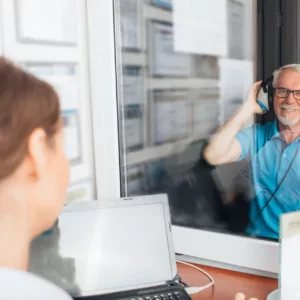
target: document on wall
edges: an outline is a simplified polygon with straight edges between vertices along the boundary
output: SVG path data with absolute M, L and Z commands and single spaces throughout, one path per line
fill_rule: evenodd
M 153 113 L 151 118 L 152 132 L 152 142 L 155 144 L 159 144 L 184 138 L 188 137 L 189 133 L 189 124 L 190 120 L 189 115 L 189 106 L 188 91 L 182 90 L 153 90 L 153 96 L 152 111 Z
M 16 3 L 19 17 L 17 26 L 20 39 L 23 41 L 36 43 L 43 42 L 41 43 L 60 44 L 70 44 L 75 45 L 77 42 L 76 9 L 76 0 L 17 0 Z
M 299 254 L 300 246 L 300 211 L 280 215 L 280 267 L 279 286 L 281 295 L 280 299 L 299 300 L 300 298 L 299 282 L 299 278 L 298 274 L 300 269 L 300 258 Z
M 128 105 L 124 107 L 124 140 L 126 148 L 126 149 L 131 150 L 136 150 L 137 148 L 141 148 L 143 144 L 143 115 L 142 106 L 137 104 L 131 104 L 133 105 Z
M 208 137 L 215 132 L 220 125 L 220 96 L 218 86 L 213 88 L 203 88 L 199 90 L 194 91 L 193 104 L 192 103 L 193 125 L 193 132 L 194 136 L 201 137 Z
M 77 202 L 90 201 L 95 200 L 93 188 L 93 183 L 92 179 L 88 179 L 83 181 L 69 186 L 67 192 L 67 197 L 66 204 Z
M 29 72 L 51 84 L 56 90 L 60 98 L 62 110 L 74 109 L 78 109 L 79 105 L 79 87 L 77 65 L 75 64 L 69 64 L 59 63 L 55 64 L 47 63 L 32 63 L 28 64 L 25 64 L 25 69 Z
M 239 59 L 243 59 L 245 55 L 245 39 L 244 41 L 245 36 L 244 31 L 245 33 L 245 6 L 242 2 L 234 0 L 230 0 L 228 3 L 228 38 L 229 54 L 228 52 L 229 57 Z
M 153 21 L 149 23 L 150 40 L 149 42 L 151 53 L 149 56 L 150 60 L 150 67 L 152 75 L 157 76 L 164 76 L 185 77 L 189 75 L 190 69 L 190 57 L 174 50 L 174 45 L 173 26 L 169 23 L 162 23 L 157 21 Z
M 254 81 L 253 66 L 253 62 L 244 60 L 245 61 L 223 58 L 219 59 L 220 75 L 220 82 L 221 106 L 222 112 L 221 123 L 223 124 L 241 105 L 245 101 L 247 93 Z M 251 125 L 253 120 L 246 125 Z
M 141 6 L 140 5 L 140 0 L 120 0 L 119 3 L 120 7 L 121 25 L 121 35 L 122 47 L 132 49 L 141 49 L 141 33 L 140 18 L 140 14 L 143 12 L 139 10 Z
M 39 78 L 44 80 L 52 85 L 58 93 L 61 103 L 61 108 L 63 120 L 65 137 L 65 149 L 68 157 L 72 164 L 78 163 L 81 159 L 80 127 L 79 103 L 78 94 L 79 94 L 77 72 L 77 66 L 74 64 L 38 64 L 32 63 L 25 65 L 25 69 Z
M 204 55 L 195 55 L 193 58 L 194 64 L 193 62 L 194 73 L 196 77 L 211 79 L 219 79 L 219 70 L 218 57 L 214 56 Z
M 174 33 L 174 41 L 175 51 L 198 54 L 205 54 L 219 56 L 227 56 L 227 0 L 216 0 L 212 1 L 202 0 L 173 0 L 173 11 Z
M 66 110 L 62 111 L 63 123 L 64 128 L 64 132 L 65 150 L 68 158 L 74 165 L 74 163 L 78 163 L 81 159 L 81 151 L 80 134 L 79 119 L 79 115 L 77 110 L 73 109 L 74 110 Z
M 144 94 L 143 85 L 142 68 L 135 66 L 123 66 L 122 86 L 122 90 L 121 105 L 123 110 L 124 118 L 124 123 L 123 125 L 125 133 L 124 140 L 126 148 L 130 150 L 134 150 L 141 147 L 143 143 L 143 114 Z
M 125 105 L 138 104 L 143 104 L 144 102 L 143 83 L 142 68 L 137 66 L 126 66 L 123 68 L 122 85 L 122 105 L 127 106 Z

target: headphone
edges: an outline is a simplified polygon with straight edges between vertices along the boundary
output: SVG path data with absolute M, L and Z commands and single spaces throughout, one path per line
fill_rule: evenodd
M 273 86 L 273 76 L 271 76 L 261 83 L 261 85 L 257 98 L 257 102 L 260 106 L 264 112 L 271 111 L 275 110 L 274 109 L 273 104 L 274 91 Z

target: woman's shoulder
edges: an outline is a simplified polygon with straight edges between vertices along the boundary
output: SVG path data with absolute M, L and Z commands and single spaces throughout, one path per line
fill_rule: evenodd
M 62 300 L 70 300 L 72 299 L 68 294 L 58 287 L 50 282 L 49 282 L 44 279 L 27 272 L 5 268 L 0 268 L 0 299 L 12 299 L 10 300 L 19 299 L 25 299 L 38 300 L 42 299 L 47 300 L 53 299 Z

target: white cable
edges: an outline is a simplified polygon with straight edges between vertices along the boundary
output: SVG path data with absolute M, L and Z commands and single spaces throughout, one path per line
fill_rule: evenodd
M 178 260 L 177 259 L 177 263 L 178 263 L 189 266 L 199 271 L 205 275 L 209 278 L 211 282 L 208 284 L 204 286 L 200 287 L 189 287 L 185 288 L 185 289 L 189 295 L 197 293 L 206 289 L 212 286 L 215 282 L 212 276 L 208 273 L 202 269 L 192 264 Z

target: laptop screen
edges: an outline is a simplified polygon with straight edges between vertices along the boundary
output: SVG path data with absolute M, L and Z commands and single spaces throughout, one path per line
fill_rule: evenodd
M 76 211 L 69 211 L 63 212 L 59 219 L 59 223 L 50 234 L 44 234 L 33 241 L 31 249 L 30 271 L 46 278 L 67 291 L 73 296 L 102 294 L 158 284 L 172 279 L 172 270 L 168 239 L 168 233 L 169 227 L 165 220 L 164 206 L 161 202 L 152 204 L 131 205 Z

